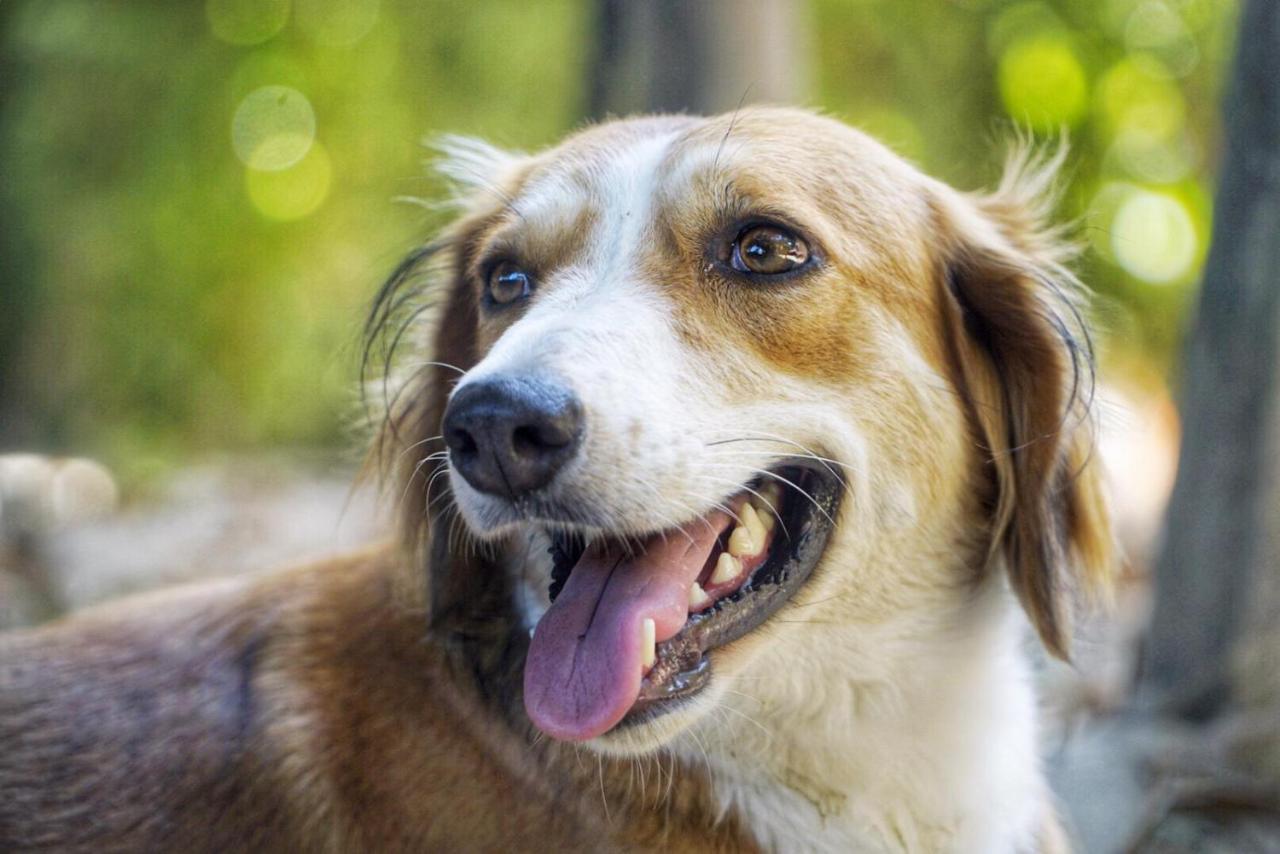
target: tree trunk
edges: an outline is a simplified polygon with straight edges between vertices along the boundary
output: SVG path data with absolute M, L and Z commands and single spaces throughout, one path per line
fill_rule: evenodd
M 597 0 L 597 49 L 591 71 L 588 112 L 593 118 L 636 113 L 665 112 L 712 113 L 734 109 L 741 102 L 794 103 L 807 92 L 809 27 L 807 3 L 802 0 L 656 0 L 647 3 L 624 0 Z
M 1182 402 L 1184 429 L 1178 476 L 1166 517 L 1165 540 L 1156 573 L 1155 607 L 1144 664 L 1146 686 L 1176 704 L 1182 716 L 1208 718 L 1229 695 L 1231 656 L 1245 624 L 1244 611 L 1266 590 L 1273 619 L 1280 616 L 1274 588 L 1280 552 L 1266 532 L 1280 507 L 1269 487 L 1278 473 L 1272 463 L 1280 449 L 1280 429 L 1276 428 L 1277 328 L 1280 324 L 1280 4 L 1274 0 L 1249 0 L 1244 9 L 1233 78 L 1225 104 L 1226 146 L 1214 214 L 1213 237 L 1196 315 L 1185 349 Z
M 1242 718 L 1242 728 L 1233 747 L 1234 758 L 1247 772 L 1270 781 L 1280 788 L 1280 452 L 1280 406 L 1273 406 L 1267 436 L 1270 458 L 1266 468 L 1267 488 L 1262 506 L 1267 513 L 1259 548 L 1240 640 L 1234 651 L 1231 697 Z
M 1265 402 L 1266 419 L 1258 441 L 1262 458 L 1259 473 L 1263 483 L 1257 495 L 1259 518 L 1245 596 L 1246 607 L 1240 639 L 1235 648 L 1231 696 L 1245 722 L 1235 744 L 1234 758 L 1249 772 L 1280 788 L 1280 404 L 1277 386 L 1280 382 L 1280 344 L 1275 343 L 1280 327 L 1280 193 L 1280 5 L 1272 0 L 1253 0 L 1244 23 L 1250 47 L 1240 66 L 1238 87 L 1245 90 L 1254 115 L 1241 118 L 1256 144 L 1246 179 L 1254 182 L 1253 191 L 1267 202 L 1258 204 L 1255 216 L 1256 289 L 1267 291 L 1270 301 L 1260 322 L 1269 324 L 1273 337 L 1271 351 L 1259 351 L 1260 370 L 1269 368 L 1268 384 L 1257 386 L 1256 395 Z M 1243 36 L 1240 54 L 1246 54 Z M 1229 200 L 1219 197 L 1220 207 Z

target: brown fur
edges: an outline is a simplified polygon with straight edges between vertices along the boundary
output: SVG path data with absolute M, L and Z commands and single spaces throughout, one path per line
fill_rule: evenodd
M 1005 192 L 981 201 L 1000 230 L 993 236 L 958 234 L 945 213 L 937 214 L 950 241 L 942 271 L 944 337 L 953 351 L 949 363 L 964 395 L 991 473 L 994 505 L 991 548 L 1004 557 L 1012 585 L 1047 648 L 1061 659 L 1070 657 L 1070 606 L 1076 591 L 1073 567 L 1079 567 L 1087 592 L 1106 594 L 1113 545 L 1097 466 L 1090 465 L 1094 437 L 1090 406 L 1093 389 L 1092 349 L 1080 313 L 1078 284 L 1060 263 L 1061 241 L 1047 239 L 1037 226 L 1034 208 Z M 1007 171 L 1011 175 L 1037 166 L 1027 152 L 1018 152 Z

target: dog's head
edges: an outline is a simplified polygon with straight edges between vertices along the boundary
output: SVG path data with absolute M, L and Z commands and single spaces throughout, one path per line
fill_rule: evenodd
M 462 214 L 436 244 L 434 351 L 390 410 L 388 455 L 403 460 L 401 489 L 415 528 L 430 515 L 437 552 L 457 559 L 433 561 L 433 609 L 473 588 L 480 573 L 515 573 L 537 592 L 526 612 L 534 628 L 524 671 L 524 704 L 535 725 L 555 737 L 616 747 L 652 745 L 706 714 L 738 678 L 839 667 L 801 636 L 823 622 L 850 628 L 942 620 L 1001 567 L 1048 649 L 1067 654 L 1068 604 L 1076 579 L 1101 577 L 1111 542 L 1090 456 L 1091 357 L 1075 279 L 1062 267 L 1062 245 L 1042 224 L 1041 200 L 1050 171 L 1022 157 L 996 193 L 973 197 L 931 180 L 869 138 L 835 121 L 790 109 L 751 109 L 734 116 L 641 118 L 597 125 L 536 156 L 513 155 L 473 143 L 450 142 L 444 170 L 459 182 Z M 420 304 L 404 285 L 426 263 L 427 250 L 413 256 L 387 286 L 372 325 Z M 498 545 L 502 566 L 464 562 L 460 538 Z

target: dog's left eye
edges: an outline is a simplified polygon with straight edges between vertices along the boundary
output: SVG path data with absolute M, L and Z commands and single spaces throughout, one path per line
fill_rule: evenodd
M 776 275 L 792 271 L 803 265 L 810 257 L 809 247 L 803 239 L 782 227 L 771 225 L 756 225 L 743 230 L 736 239 L 732 248 L 731 265 L 736 271 L 761 275 Z
M 488 295 L 493 302 L 500 305 L 506 305 L 529 295 L 532 289 L 530 277 L 525 271 L 509 262 L 502 262 L 493 267 L 488 276 L 487 287 Z

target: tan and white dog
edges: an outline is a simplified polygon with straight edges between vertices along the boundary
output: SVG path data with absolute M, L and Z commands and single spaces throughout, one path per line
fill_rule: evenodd
M 1035 696 L 1022 642 L 1028 620 L 1051 653 L 1067 655 L 1072 596 L 1105 585 L 1111 542 L 1091 450 L 1091 352 L 1063 242 L 1043 221 L 1054 161 L 1018 155 L 995 193 L 968 196 L 928 178 L 867 136 L 806 111 L 759 108 L 715 118 L 657 117 L 605 122 L 531 157 L 454 139 L 442 169 L 459 184 L 460 217 L 437 241 L 412 255 L 382 290 L 369 323 L 374 338 L 428 325 L 429 334 L 395 389 L 373 455 L 403 504 L 404 543 L 330 564 L 137 599 L 0 641 L 0 845 L 4 849 L 578 850 L 1055 851 L 1065 846 L 1038 760 Z

